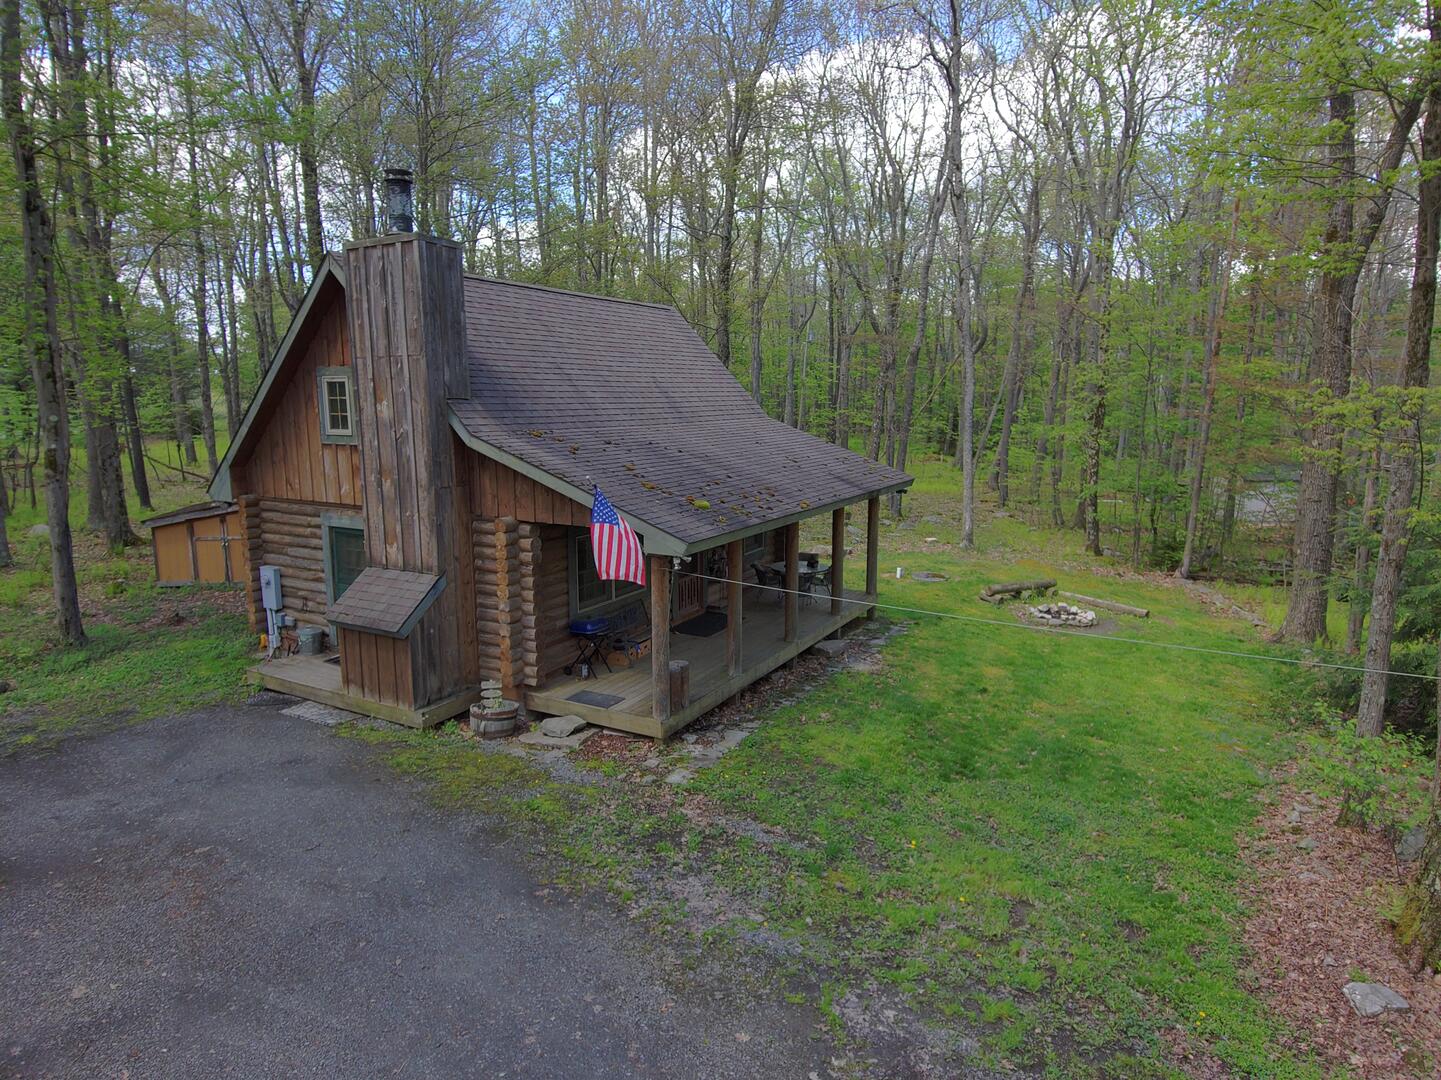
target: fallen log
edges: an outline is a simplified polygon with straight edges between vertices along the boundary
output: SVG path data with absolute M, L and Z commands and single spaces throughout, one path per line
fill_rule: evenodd
M 1089 607 L 1101 608 L 1110 611 L 1139 618 L 1148 618 L 1150 613 L 1148 609 L 1141 608 L 1062 590 L 1058 590 L 1057 595 Z
M 1028 592 L 1044 593 L 1056 587 L 1057 583 L 1055 579 L 1037 579 L 1007 583 L 997 583 L 984 586 L 979 598 L 994 603 L 1002 602 L 997 598 L 1008 595 L 1013 596 Z

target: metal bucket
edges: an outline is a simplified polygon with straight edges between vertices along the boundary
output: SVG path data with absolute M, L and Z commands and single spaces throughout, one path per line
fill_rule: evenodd
M 319 655 L 324 651 L 325 632 L 323 628 L 317 627 L 302 627 L 297 633 L 299 654 L 311 656 Z

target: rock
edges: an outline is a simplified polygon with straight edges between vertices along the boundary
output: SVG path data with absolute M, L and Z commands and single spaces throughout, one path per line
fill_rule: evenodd
M 1318 879 L 1328 881 L 1334 879 L 1335 875 L 1333 871 L 1323 862 L 1316 860 L 1308 868 L 1308 872 L 1313 873 Z
M 1319 845 L 1317 840 L 1312 837 L 1305 837 L 1297 842 L 1296 846 L 1300 849 L 1306 851 L 1315 851 Z
M 1337 961 L 1333 954 L 1329 952 L 1325 954 L 1322 962 L 1324 967 L 1333 967 L 1337 966 Z
M 1303 883 L 1317 883 L 1323 880 L 1321 876 L 1311 871 L 1302 871 L 1297 876 L 1296 881 Z
M 9 680 L 0 679 L 0 694 L 12 692 L 15 688 L 15 684 Z
M 944 519 L 937 515 L 925 515 L 922 520 L 926 523 L 936 525 L 940 525 L 945 523 Z
M 31 526 L 26 531 L 26 536 L 48 538 L 50 534 L 48 524 L 40 523 Z
M 560 738 L 549 736 L 538 730 L 526 732 L 518 736 L 516 741 L 521 744 L 553 750 L 568 750 L 577 748 L 601 729 L 597 727 L 585 726 L 568 736 Z
M 1425 827 L 1417 826 L 1406 831 L 1395 845 L 1395 856 L 1399 862 L 1411 862 L 1419 858 L 1425 845 L 1427 837 Z
M 1388 1011 L 1409 1011 L 1409 1004 L 1404 998 L 1388 987 L 1381 984 L 1352 981 L 1346 984 L 1342 991 L 1358 1015 L 1364 1018 L 1372 1018 Z
M 677 768 L 667 775 L 664 779 L 667 784 L 676 785 L 680 785 L 685 783 L 691 779 L 694 775 L 693 771 L 683 768 Z
M 939 538 L 934 536 L 927 536 L 924 541 L 926 543 L 939 543 Z
M 847 641 L 836 639 L 823 639 L 812 646 L 808 651 L 812 653 L 832 657 L 840 656 L 848 649 Z
M 941 574 L 928 571 L 912 571 L 910 575 L 913 580 L 924 583 L 942 582 L 947 580 L 946 575 Z
M 551 738 L 561 739 L 573 735 L 588 723 L 577 715 L 549 716 L 541 722 L 540 729 L 541 733 Z

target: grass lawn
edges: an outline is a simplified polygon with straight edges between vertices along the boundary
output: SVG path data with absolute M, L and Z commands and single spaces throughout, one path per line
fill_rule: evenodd
M 33 510 L 22 496 L 7 522 L 15 564 L 0 575 L 0 673 L 14 688 L 0 697 L 0 753 L 50 745 L 78 728 L 92 729 L 177 712 L 246 695 L 243 675 L 252 647 L 239 590 L 204 586 L 181 589 L 156 588 L 149 543 L 114 554 L 81 528 L 86 518 L 83 455 L 76 453 L 71 505 L 78 578 L 88 644 L 80 649 L 64 649 L 55 644 L 48 540 L 26 534 L 31 525 L 44 522 L 43 502 Z M 142 511 L 132 498 L 129 508 L 133 526 L 143 517 L 204 499 L 203 480 L 184 480 L 166 469 L 150 474 L 155 511 Z M 150 455 L 174 463 L 175 447 L 157 443 L 149 448 Z M 148 540 L 148 529 L 136 528 Z
M 1153 609 L 1150 621 L 1114 616 L 1112 635 L 1264 652 L 1251 626 L 1218 618 L 1164 579 L 1145 579 L 1084 556 L 1075 535 L 1033 531 L 1012 517 L 987 518 L 973 554 L 957 551 L 955 502 L 925 466 L 904 527 L 883 529 L 882 599 L 889 604 L 961 614 L 982 623 L 893 612 L 908 628 L 888 642 L 883 674 L 838 673 L 794 703 L 777 708 L 744 744 L 680 789 L 624 783 L 577 787 L 518 769 L 513 758 L 476 753 L 454 735 L 361 735 L 389 745 L 393 765 L 428 782 L 442 799 L 537 822 L 562 880 L 600 882 L 668 922 L 694 926 L 688 902 L 653 889 L 657 872 L 688 874 L 724 896 L 722 920 L 705 931 L 712 940 L 741 939 L 761 922 L 800 951 L 785 963 L 797 984 L 826 1010 L 850 992 L 899 996 L 940 1024 L 950 1017 L 983 1034 L 983 1053 L 993 1064 L 1036 1065 L 1057 1076 L 1178 1076 L 1167 1044 L 1216 1054 L 1237 1076 L 1324 1076 L 1323 1068 L 1282 1048 L 1283 1030 L 1248 988 L 1240 932 L 1238 843 L 1268 796 L 1272 770 L 1301 749 L 1290 704 L 1306 702 L 1310 685 L 1296 668 L 1084 637 L 1049 636 L 1019 627 L 1010 613 L 976 600 L 982 583 L 1053 574 L 1066 588 Z M 895 566 L 947 575 L 941 584 L 894 579 Z M 627 765 L 608 761 L 599 766 L 612 780 L 627 780 Z M 732 825 L 739 820 L 763 827 L 754 836 Z

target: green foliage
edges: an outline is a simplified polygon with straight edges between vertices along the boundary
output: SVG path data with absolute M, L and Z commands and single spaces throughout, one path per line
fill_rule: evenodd
M 1325 733 L 1311 736 L 1311 751 L 1306 768 L 1316 784 L 1342 798 L 1346 818 L 1385 833 L 1394 839 L 1412 827 L 1425 823 L 1429 812 L 1429 753 L 1421 740 L 1389 729 L 1376 737 L 1358 737 L 1353 719 L 1324 702 L 1316 702 L 1311 713 L 1315 722 Z

